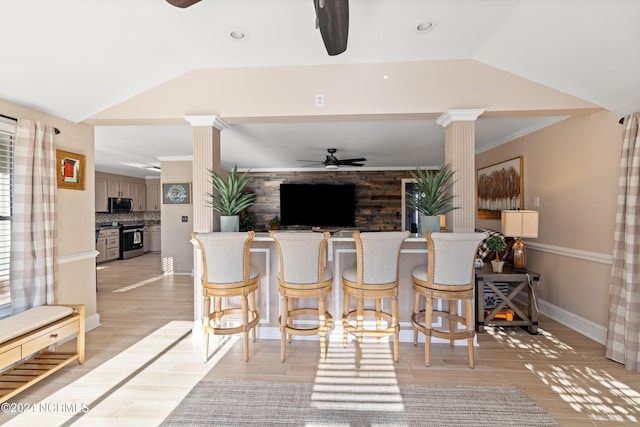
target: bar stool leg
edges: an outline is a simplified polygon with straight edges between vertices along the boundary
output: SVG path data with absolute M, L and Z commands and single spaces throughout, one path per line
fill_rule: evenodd
M 350 301 L 350 296 L 345 291 L 344 295 L 343 310 L 343 347 L 345 348 L 347 347 L 348 339 L 348 335 L 347 328 L 349 318 L 348 317 L 349 313 Z
M 204 343 L 203 341 L 204 347 L 204 362 L 207 363 L 208 359 L 209 335 L 206 329 L 210 321 L 209 315 L 210 313 L 210 297 L 205 295 L 203 299 L 203 319 Z
M 320 352 L 322 362 L 326 361 L 327 350 L 326 339 L 327 330 L 326 317 L 326 304 L 324 292 L 319 296 L 318 301 L 319 323 L 318 328 L 320 343 Z
M 394 350 L 394 361 L 397 362 L 399 361 L 399 337 L 398 314 L 398 300 L 397 295 L 393 295 L 391 299 L 392 309 L 392 325 L 395 330 L 394 335 L 394 344 L 393 342 Z
M 243 294 L 242 299 L 242 317 L 243 327 L 244 349 L 244 357 L 246 363 L 249 359 L 248 354 L 249 337 L 248 322 L 248 303 L 247 296 Z
M 293 312 L 295 306 L 294 301 L 295 303 L 295 298 L 291 297 L 287 297 L 288 305 L 288 313 Z M 293 327 L 293 317 L 291 316 L 287 316 L 287 321 L 285 324 L 289 327 Z M 289 343 L 291 343 L 293 338 L 293 334 L 288 334 L 288 339 Z
M 455 333 L 457 325 L 456 317 L 457 313 L 457 300 L 448 300 L 449 308 L 449 331 L 452 335 Z M 450 347 L 454 347 L 455 341 L 452 337 L 450 340 Z
M 359 290 L 357 297 L 357 316 L 356 326 L 357 330 L 356 337 L 357 337 L 356 344 L 356 365 L 359 369 L 362 355 L 362 347 L 363 336 L 362 332 L 364 327 L 364 299 Z
M 281 362 L 285 362 L 286 347 L 287 335 L 286 331 L 286 327 L 288 320 L 288 303 L 286 295 L 282 295 L 281 300 L 281 308 L 280 325 L 281 337 Z
M 429 367 L 430 363 L 430 349 L 432 330 L 432 320 L 433 300 L 431 295 L 426 295 L 425 298 L 425 361 L 425 366 Z
M 421 294 L 415 290 L 414 295 L 414 301 L 413 312 L 418 318 L 419 320 L 419 311 L 421 299 Z M 418 338 L 418 329 L 414 327 L 413 334 L 413 340 L 414 346 L 417 346 Z
M 475 333 L 474 327 L 473 310 L 473 301 L 469 298 L 466 302 L 466 324 L 468 335 L 469 333 L 468 342 L 469 364 L 470 368 L 474 368 L 475 361 L 474 360 L 474 342 L 473 344 Z

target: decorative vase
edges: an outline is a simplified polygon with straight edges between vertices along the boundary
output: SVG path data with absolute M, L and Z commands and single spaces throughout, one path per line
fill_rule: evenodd
M 491 261 L 493 272 L 496 273 L 502 273 L 504 265 L 504 261 L 499 261 L 493 260 Z
M 239 215 L 233 216 L 221 216 L 220 219 L 221 228 L 221 232 L 239 232 Z
M 420 230 L 421 234 L 429 232 L 440 232 L 440 216 L 432 216 L 420 215 Z

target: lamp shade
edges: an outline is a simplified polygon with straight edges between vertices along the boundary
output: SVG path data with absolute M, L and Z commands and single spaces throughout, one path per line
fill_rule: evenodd
M 538 238 L 538 212 L 529 210 L 503 210 L 501 214 L 502 224 L 502 234 L 506 236 L 525 238 Z

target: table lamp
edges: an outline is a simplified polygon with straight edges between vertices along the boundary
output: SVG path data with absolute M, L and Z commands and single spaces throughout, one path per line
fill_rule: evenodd
M 513 246 L 514 264 L 513 272 L 527 272 L 526 261 L 526 253 L 524 245 L 520 238 L 538 238 L 538 212 L 529 210 L 503 210 L 501 214 L 502 224 L 502 233 L 504 236 L 515 237 L 516 240 Z

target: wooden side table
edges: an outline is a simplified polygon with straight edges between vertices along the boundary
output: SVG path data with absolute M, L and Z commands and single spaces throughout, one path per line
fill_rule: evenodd
M 520 273 L 513 272 L 510 266 L 505 265 L 503 273 L 493 273 L 490 261 L 482 267 L 475 270 L 476 296 L 476 330 L 480 333 L 484 332 L 484 325 L 521 326 L 526 327 L 529 333 L 538 334 L 538 323 L 539 315 L 537 305 L 538 286 L 540 275 L 534 272 Z M 493 291 L 502 301 L 487 314 L 485 309 L 484 284 Z M 527 292 L 527 306 L 525 312 L 515 304 L 514 298 L 523 292 Z M 514 313 L 513 320 L 499 319 L 494 316 L 506 308 L 512 309 Z M 506 295 L 495 283 L 508 283 L 508 290 Z

